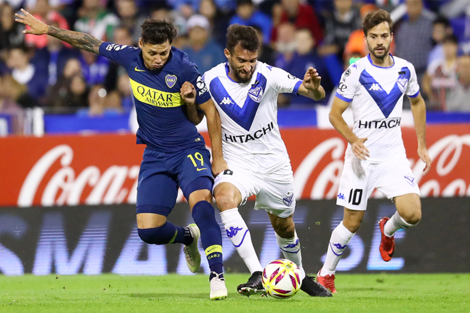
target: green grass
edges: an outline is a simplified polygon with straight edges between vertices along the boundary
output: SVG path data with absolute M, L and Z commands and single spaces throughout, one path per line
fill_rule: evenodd
M 332 298 L 312 298 L 300 291 L 293 299 L 284 300 L 256 297 L 246 298 L 237 294 L 236 286 L 248 278 L 247 274 L 228 274 L 226 278 L 229 291 L 228 299 L 221 301 L 209 301 L 209 284 L 205 275 L 187 276 L 172 275 L 147 277 L 141 276 L 120 276 L 112 275 L 90 276 L 79 275 L 75 276 L 32 276 L 12 277 L 0 276 L 0 312 L 66 312 L 187 312 L 222 313 L 237 312 L 282 313 L 299 312 L 414 312 L 470 312 L 470 274 L 377 274 L 357 275 L 340 273 L 335 281 L 339 292 Z

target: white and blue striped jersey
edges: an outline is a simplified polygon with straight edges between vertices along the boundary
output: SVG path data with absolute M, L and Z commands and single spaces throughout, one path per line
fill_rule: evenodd
M 297 93 L 302 81 L 283 70 L 258 61 L 256 65 L 256 69 L 249 83 L 237 83 L 228 76 L 229 67 L 227 63 L 220 64 L 205 73 L 203 77 L 221 118 L 223 149 L 224 157 L 228 163 L 257 173 L 269 173 L 281 167 L 290 162 L 285 145 L 281 137 L 277 120 L 277 99 L 279 93 Z
M 389 67 L 381 67 L 373 65 L 370 54 L 350 66 L 343 74 L 335 96 L 349 103 L 352 109 L 354 121 L 353 132 L 360 138 L 368 138 L 364 145 L 369 149 L 370 155 L 369 162 L 379 162 L 393 157 L 406 155 L 401 133 L 400 125 L 403 107 L 403 98 L 405 94 L 410 97 L 417 97 L 419 93 L 419 87 L 414 66 L 406 60 L 393 56 L 393 65 Z M 345 156 L 346 161 L 356 159 L 349 143 Z

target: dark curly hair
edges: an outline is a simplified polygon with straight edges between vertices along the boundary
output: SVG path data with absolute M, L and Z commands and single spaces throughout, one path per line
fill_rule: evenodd
M 389 13 L 383 9 L 379 9 L 379 10 L 368 13 L 365 18 L 363 24 L 363 30 L 365 35 L 367 36 L 369 30 L 380 24 L 384 22 L 386 22 L 389 24 L 390 32 L 392 32 L 393 26 L 393 22 Z
M 171 45 L 173 41 L 177 34 L 177 31 L 174 25 L 169 21 L 161 19 L 146 19 L 144 23 L 141 25 L 142 31 L 141 36 L 143 43 L 147 43 L 152 45 L 165 43 L 168 40 Z
M 232 54 L 236 45 L 240 44 L 242 48 L 247 50 L 251 52 L 255 52 L 259 49 L 261 44 L 256 31 L 253 27 L 236 24 L 228 26 L 227 35 L 227 45 L 226 47 Z

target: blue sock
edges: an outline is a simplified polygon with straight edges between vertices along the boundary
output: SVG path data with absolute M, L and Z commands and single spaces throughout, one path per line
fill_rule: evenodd
M 192 216 L 195 222 L 199 228 L 201 233 L 201 241 L 204 248 L 211 272 L 214 272 L 218 274 L 223 274 L 222 236 L 220 228 L 216 220 L 213 206 L 208 201 L 200 201 L 193 207 Z M 211 273 L 209 280 L 215 275 Z
M 170 222 L 167 221 L 164 225 L 154 228 L 138 229 L 138 233 L 141 239 L 145 242 L 149 244 L 155 244 L 159 245 L 171 243 L 182 243 L 188 245 L 192 243 L 193 239 L 189 230 L 187 227 L 176 226 Z

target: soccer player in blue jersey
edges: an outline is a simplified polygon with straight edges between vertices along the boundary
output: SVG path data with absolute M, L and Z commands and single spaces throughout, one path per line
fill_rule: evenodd
M 134 98 L 139 126 L 137 134 L 137 143 L 146 145 L 140 170 L 137 197 L 137 220 L 138 234 L 143 241 L 150 244 L 183 243 L 189 269 L 193 272 L 198 272 L 201 258 L 198 249 L 198 240 L 200 236 L 211 269 L 210 280 L 210 299 L 223 299 L 228 296 L 223 275 L 222 252 L 222 236 L 211 205 L 212 195 L 213 177 L 228 168 L 223 158 L 222 150 L 220 120 L 209 93 L 195 64 L 190 61 L 185 53 L 171 46 L 172 42 L 176 35 L 176 29 L 171 23 L 163 20 L 146 20 L 142 25 L 142 33 L 138 48 L 104 42 L 84 33 L 65 30 L 44 24 L 25 10 L 21 10 L 23 14 L 16 14 L 16 21 L 31 27 L 24 33 L 38 35 L 47 34 L 64 41 L 77 48 L 105 56 L 125 67 L 129 75 Z M 167 221 L 167 217 L 174 207 L 178 190 L 179 186 L 189 203 L 195 223 L 184 227 L 177 226 Z M 196 103 L 205 114 L 212 145 L 213 159 L 212 168 L 210 162 L 210 153 L 205 147 L 204 140 L 186 114 L 198 114 L 194 109 L 186 113 L 186 102 Z
M 414 67 L 410 62 L 390 54 L 389 49 L 393 39 L 392 28 L 392 20 L 389 13 L 383 10 L 378 10 L 367 15 L 363 22 L 364 37 L 370 53 L 353 64 L 343 73 L 329 116 L 331 123 L 336 129 L 349 143 L 345 155 L 345 160 L 336 203 L 344 208 L 343 220 L 332 232 L 324 265 L 318 273 L 316 280 L 336 294 L 335 279 L 336 268 L 348 244 L 360 226 L 365 214 L 368 199 L 375 187 L 395 203 L 397 211 L 390 217 L 384 217 L 378 222 L 381 233 L 380 255 L 386 263 L 391 260 L 395 250 L 394 234 L 400 229 L 414 227 L 419 223 L 421 216 L 420 192 L 415 175 L 426 175 L 431 167 L 431 160 L 428 153 L 425 140 L 426 114 L 425 103 L 421 95 L 417 77 Z M 403 107 L 403 99 L 406 94 L 410 100 L 418 143 L 418 156 L 425 165 L 422 173 L 412 172 L 403 143 L 400 126 Z M 341 115 L 350 106 L 353 112 L 355 126 L 351 130 Z

